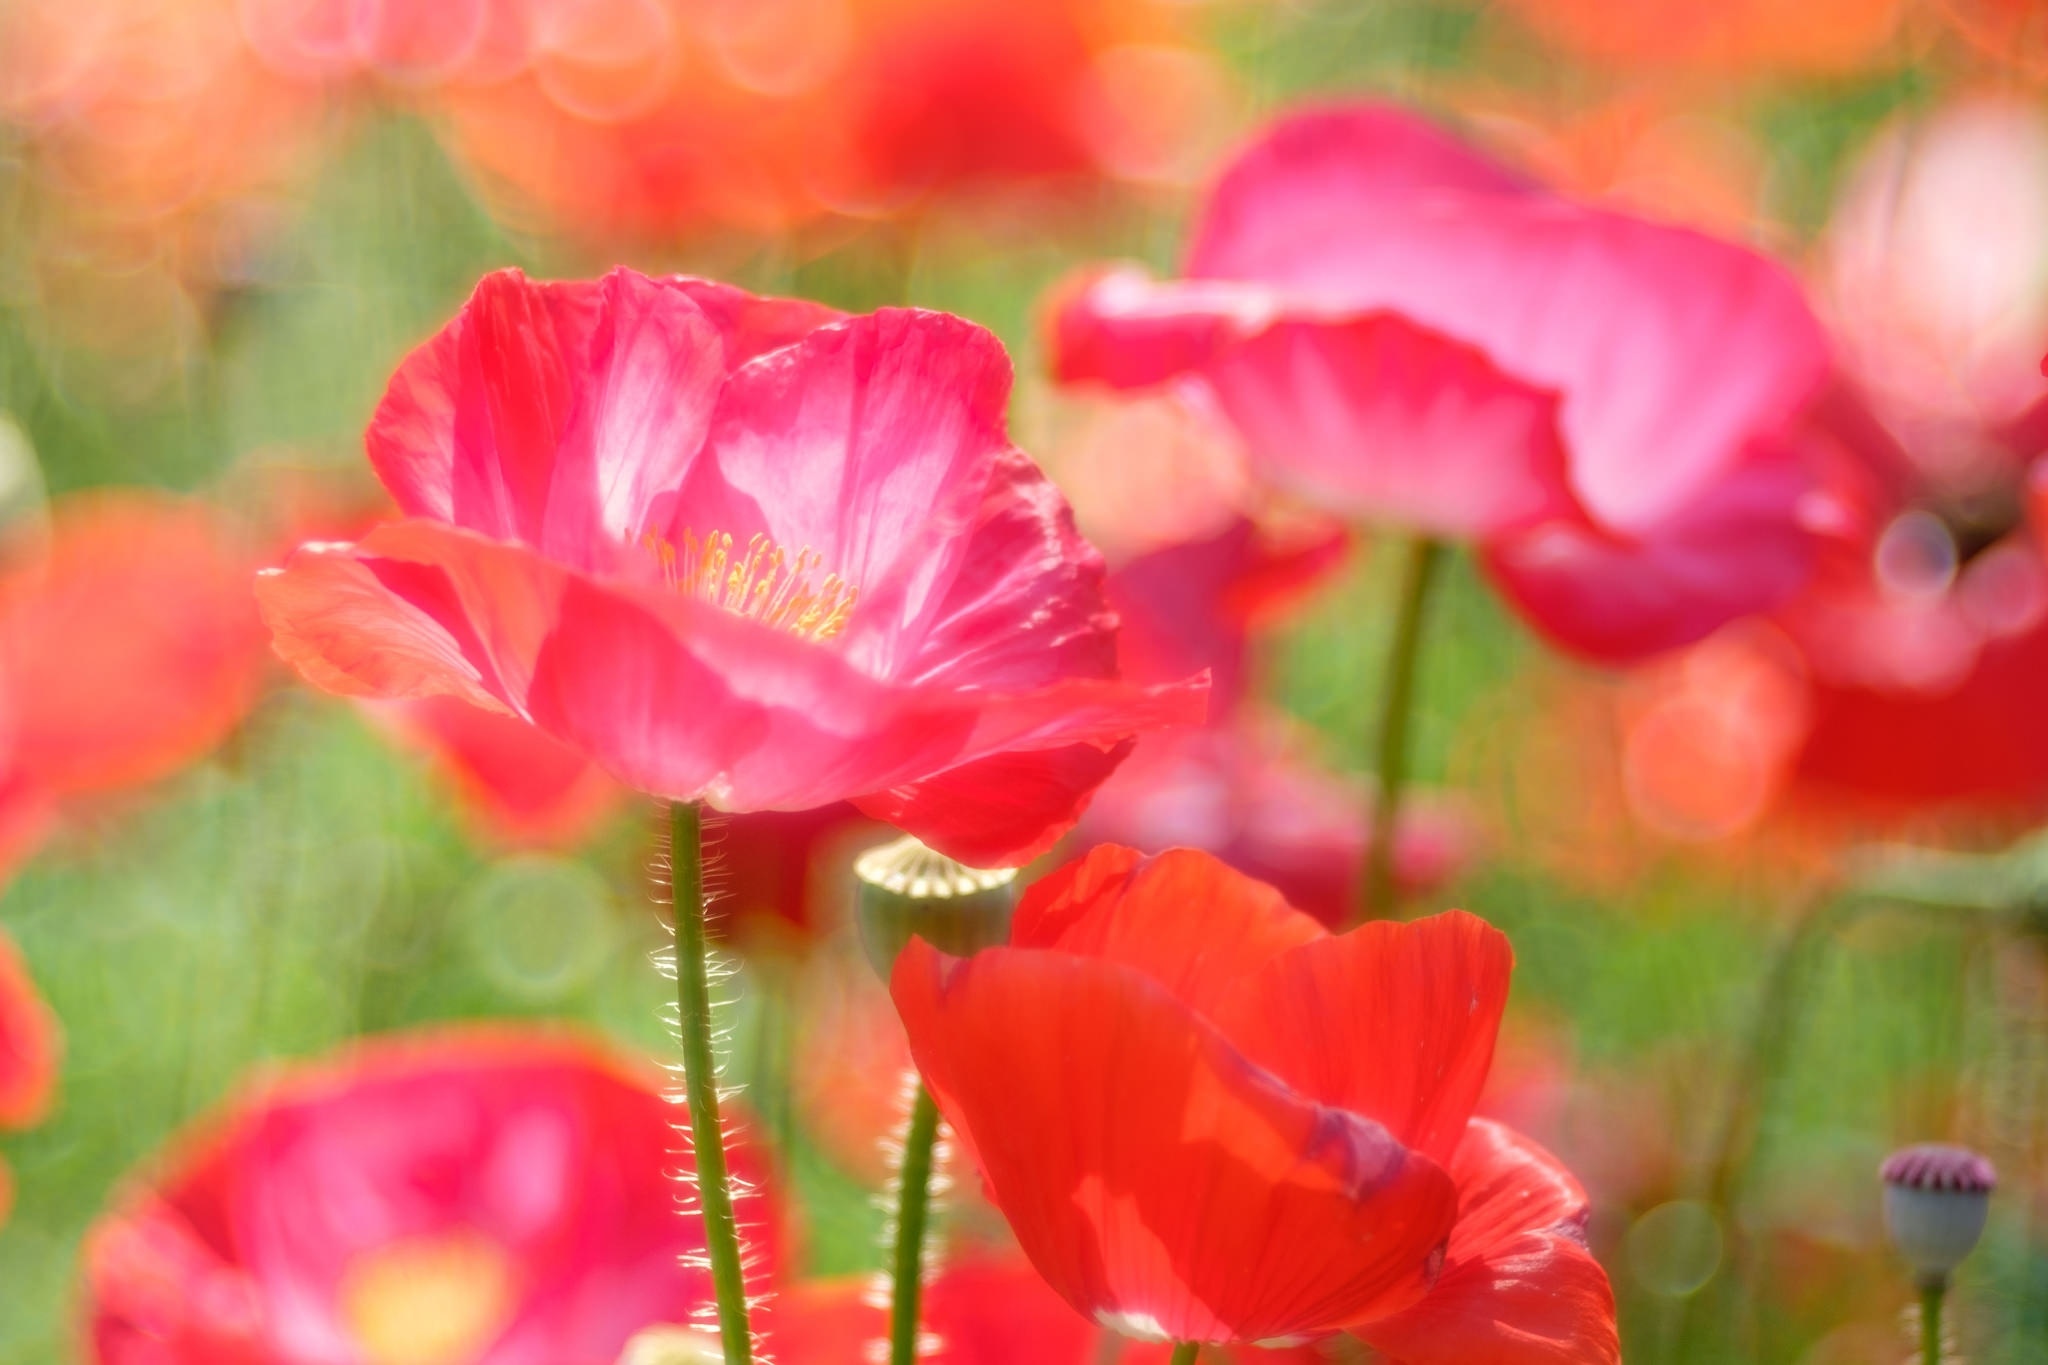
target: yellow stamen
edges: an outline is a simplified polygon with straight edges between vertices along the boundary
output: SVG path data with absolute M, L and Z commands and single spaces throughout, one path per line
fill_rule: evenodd
M 491 1240 L 473 1234 L 459 1233 L 401 1241 L 362 1255 L 348 1266 L 338 1290 L 340 1314 L 370 1365 L 464 1365 L 481 1354 L 505 1328 L 516 1307 L 511 1263 L 504 1250 Z
M 754 534 L 741 555 L 734 556 L 732 535 L 714 531 L 701 539 L 686 527 L 681 547 L 653 532 L 644 533 L 641 543 L 659 557 L 665 583 L 675 590 L 724 609 L 814 641 L 827 640 L 843 632 L 859 596 L 859 589 L 830 572 L 814 590 L 810 576 L 822 567 L 819 555 L 806 546 L 792 560 L 764 534 Z

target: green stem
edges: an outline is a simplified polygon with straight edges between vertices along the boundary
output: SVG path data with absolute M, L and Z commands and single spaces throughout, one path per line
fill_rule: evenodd
M 1921 1351 L 1922 1365 L 1940 1365 L 1943 1359 L 1942 1340 L 1942 1311 L 1947 1284 L 1945 1278 L 1931 1278 L 1921 1286 Z
M 1397 614 L 1383 672 L 1381 702 L 1373 756 L 1378 785 L 1357 920 L 1389 915 L 1395 907 L 1394 864 L 1397 820 L 1407 774 L 1415 691 L 1421 655 L 1423 625 L 1430 592 L 1444 555 L 1444 545 L 1429 536 L 1417 536 L 1407 545 L 1403 559 Z
M 726 1365 L 751 1365 L 752 1345 L 740 1245 L 726 1163 L 713 1048 L 701 843 L 701 809 L 693 803 L 675 802 L 670 807 L 671 856 L 679 1028 L 683 1051 L 685 1085 L 700 1205 Z
M 913 1365 L 917 1357 L 923 1253 L 930 1203 L 929 1194 L 940 1115 L 927 1087 L 918 1082 L 906 1135 L 899 1177 L 896 1235 L 892 1267 L 890 1365 Z
M 1196 1342 L 1182 1342 L 1176 1344 L 1170 1358 L 1170 1365 L 1194 1365 L 1199 1354 L 1200 1344 Z

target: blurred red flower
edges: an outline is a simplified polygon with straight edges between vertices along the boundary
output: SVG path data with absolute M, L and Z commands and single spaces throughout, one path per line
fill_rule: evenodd
M 2019 71 L 2034 81 L 2048 79 L 2048 5 L 2041 0 L 1939 0 L 1939 8 L 1952 25 L 1983 55 Z
M 1598 661 L 1628 661 L 1696 640 L 1726 621 L 1779 603 L 1805 580 L 1812 561 L 1813 476 L 1787 431 L 1827 376 L 1827 345 L 1794 280 L 1772 263 L 1731 243 L 1557 199 L 1404 110 L 1366 103 L 1311 111 L 1280 121 L 1232 163 L 1208 198 L 1181 282 L 1156 283 L 1130 268 L 1102 273 L 1069 292 L 1055 318 L 1055 363 L 1062 377 L 1136 388 L 1193 375 L 1212 393 L 1267 476 L 1334 511 L 1480 541 L 1489 571 L 1512 602 L 1552 641 Z
M 1156 179 L 1182 175 L 1226 96 L 1222 66 L 1193 42 L 1184 8 L 1158 0 L 785 0 L 704 4 L 681 0 L 540 1 L 529 16 L 527 57 L 511 80 L 450 85 L 435 96 L 458 153 L 485 172 L 486 181 L 543 210 L 562 227 L 584 235 L 674 238 L 718 228 L 779 232 L 834 212 L 877 217 L 958 192 L 1116 177 Z
M 257 585 L 280 654 L 320 687 L 363 696 L 453 695 L 487 710 L 523 716 L 638 789 L 734 811 L 809 808 L 845 799 L 975 866 L 1028 860 L 1068 828 L 1136 730 L 1200 718 L 1200 683 L 1143 689 L 1116 681 L 1114 620 L 1101 601 L 1099 559 L 1074 530 L 1065 503 L 1003 432 L 1009 363 L 992 335 L 949 315 L 903 309 L 847 319 L 810 304 L 756 298 L 720 285 L 619 271 L 596 283 L 532 284 L 514 271 L 486 277 L 462 315 L 403 363 L 369 430 L 371 461 L 409 519 L 377 528 L 355 545 L 309 544 Z
M 46 1116 L 54 1096 L 62 1042 L 57 1021 L 37 991 L 17 947 L 4 931 L 0 931 L 0 1130 L 32 1127 Z M 12 1188 L 7 1165 L 0 1163 L 0 1223 L 4 1223 L 11 1204 Z
M 1552 1158 L 1505 1128 L 1470 1116 L 1487 1074 L 1512 965 L 1505 937 L 1461 911 L 1407 924 L 1380 921 L 1334 937 L 1265 888 L 1202 853 L 1180 850 L 1152 859 L 1107 845 L 1034 885 L 1020 901 L 1009 945 L 954 960 L 915 940 L 898 961 L 891 987 L 921 1070 L 1033 1264 L 1070 1304 L 1096 1322 L 1142 1338 L 1231 1343 L 1314 1336 L 1349 1327 L 1391 1358 L 1411 1364 L 1618 1360 L 1611 1291 L 1583 1244 L 1584 1193 Z
M 84 1253 L 84 1319 L 93 1359 L 104 1365 L 264 1365 L 349 1359 L 384 1365 L 613 1365 L 632 1334 L 655 1323 L 689 1324 L 710 1299 L 709 1273 L 688 1261 L 703 1250 L 699 1224 L 678 1212 L 677 1169 L 689 1172 L 654 1077 L 587 1042 L 543 1032 L 496 1029 L 399 1036 L 360 1044 L 334 1059 L 290 1067 L 254 1085 L 197 1131 L 178 1140 L 89 1232 Z M 742 1143 L 727 1147 L 743 1180 L 760 1182 L 760 1157 Z

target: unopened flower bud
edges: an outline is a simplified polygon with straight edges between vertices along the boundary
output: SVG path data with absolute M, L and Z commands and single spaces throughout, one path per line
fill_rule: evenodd
M 725 1358 L 718 1334 L 700 1329 L 671 1325 L 659 1325 L 641 1331 L 629 1340 L 616 1365 L 723 1365 Z
M 1007 940 L 1015 896 L 1016 869 L 976 870 L 933 851 L 912 836 L 868 850 L 856 860 L 858 929 L 869 960 L 886 981 L 898 955 L 914 935 L 946 953 L 963 956 Z
M 1995 1173 L 1990 1161 L 1967 1149 L 1938 1143 L 1904 1148 L 1886 1159 L 1880 1171 L 1885 1182 L 1884 1217 L 1892 1241 L 1923 1282 L 1940 1285 L 1977 1244 L 1986 1224 L 1990 1194 L 1995 1185 Z

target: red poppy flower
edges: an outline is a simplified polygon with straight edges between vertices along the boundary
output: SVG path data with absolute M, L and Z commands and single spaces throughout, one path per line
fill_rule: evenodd
M 1105 1358 L 1105 1330 L 1077 1315 L 1028 1265 L 972 1251 L 939 1271 L 924 1287 L 922 1327 L 932 1344 L 918 1357 L 935 1365 L 1091 1365 Z M 779 1358 L 803 1365 L 868 1365 L 874 1344 L 887 1340 L 888 1321 L 865 1279 L 816 1281 L 796 1286 L 779 1300 L 774 1350 Z M 1253 1347 L 1234 1350 L 1225 1356 L 1244 1365 L 1316 1365 L 1323 1357 L 1311 1348 L 1266 1350 Z M 1114 1357 L 1128 1365 L 1167 1365 L 1169 1347 L 1131 1343 Z
M 0 1129 L 26 1128 L 40 1122 L 48 1111 L 54 1095 L 61 1038 L 55 1018 L 37 992 L 16 946 L 4 932 L 0 932 Z M 11 1202 L 11 1183 L 6 1165 L 0 1162 L 0 1222 L 4 1222 Z
M 613 1365 L 632 1334 L 656 1323 L 687 1324 L 710 1300 L 709 1274 L 689 1259 L 702 1253 L 701 1225 L 679 1213 L 673 1114 L 651 1077 L 584 1042 L 531 1031 L 490 1030 L 398 1037 L 361 1045 L 336 1059 L 287 1069 L 244 1093 L 198 1133 L 182 1139 L 87 1235 L 83 1315 L 94 1360 L 104 1365 L 273 1365 L 348 1360 L 378 1365 Z M 743 1180 L 760 1180 L 759 1158 L 743 1144 L 728 1148 Z
M 368 432 L 372 463 L 408 517 L 349 545 L 308 545 L 257 587 L 280 654 L 320 687 L 366 696 L 454 695 L 485 709 L 521 715 L 642 791 L 732 811 L 809 808 L 845 799 L 976 866 L 1028 860 L 1069 827 L 1134 731 L 1200 717 L 1200 683 L 1140 690 L 1114 679 L 1114 622 L 1101 601 L 1099 559 L 1076 534 L 1063 501 L 1003 432 L 1009 364 L 992 335 L 951 316 L 905 309 L 852 318 L 689 279 L 654 280 L 623 269 L 596 283 L 532 284 L 514 271 L 487 276 L 459 318 L 403 363 Z
M 1727 620 L 1775 605 L 1805 581 L 1814 550 L 1805 520 L 1815 480 L 1786 431 L 1827 376 L 1827 345 L 1795 282 L 1775 265 L 1731 243 L 1555 198 L 1400 109 L 1353 104 L 1284 119 L 1234 161 L 1208 198 L 1181 282 L 1154 283 L 1132 269 L 1102 274 L 1068 295 L 1056 318 L 1056 364 L 1063 377 L 1135 388 L 1193 374 L 1210 390 L 1269 478 L 1351 515 L 1479 541 L 1494 579 L 1525 616 L 1556 643 L 1598 660 L 1628 660 L 1696 640 Z
M 1034 885 L 1020 901 L 1009 944 L 960 961 L 915 941 L 898 960 L 891 986 L 920 1068 L 1034 1266 L 1071 1305 L 1097 1322 L 1137 1336 L 1224 1343 L 1306 1337 L 1349 1327 L 1409 1364 L 1616 1360 L 1611 1295 L 1578 1235 L 1584 1200 L 1556 1162 L 1510 1132 L 1469 1117 L 1487 1074 L 1512 963 L 1504 937 L 1462 911 L 1408 924 L 1376 922 L 1334 937 L 1264 886 L 1185 849 L 1150 859 L 1107 845 Z

